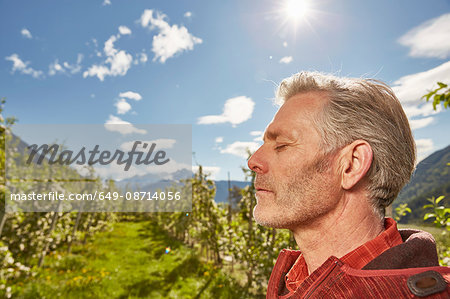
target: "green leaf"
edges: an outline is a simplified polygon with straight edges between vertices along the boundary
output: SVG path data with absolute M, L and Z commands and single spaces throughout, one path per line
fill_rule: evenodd
M 430 93 L 427 94 L 422 97 L 422 98 L 426 98 L 427 103 L 432 95 L 431 91 Z
M 424 215 L 424 220 L 426 220 L 433 217 L 435 218 L 437 216 L 433 213 L 428 213 Z
M 435 203 L 437 204 L 443 199 L 444 199 L 445 196 L 440 196 L 436 199 Z
M 430 204 L 426 204 L 428 205 L 424 205 L 423 208 L 424 209 L 430 208 L 434 208 L 434 205 Z
M 446 88 L 447 86 L 448 85 L 441 82 L 437 82 L 437 84 L 438 84 L 440 88 Z

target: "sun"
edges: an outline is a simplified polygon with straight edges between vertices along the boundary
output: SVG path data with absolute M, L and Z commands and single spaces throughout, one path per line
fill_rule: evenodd
M 309 4 L 307 0 L 286 0 L 285 4 L 284 5 L 284 11 L 287 17 L 295 21 L 303 18 L 306 16 L 309 10 Z

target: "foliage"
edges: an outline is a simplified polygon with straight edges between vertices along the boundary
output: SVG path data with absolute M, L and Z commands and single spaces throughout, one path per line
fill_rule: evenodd
M 433 98 L 433 103 L 432 101 L 433 109 L 436 110 L 438 105 L 442 102 L 444 108 L 448 108 L 450 100 L 450 89 L 447 84 L 445 84 L 441 82 L 437 82 L 438 87 L 425 95 L 421 98 L 425 98 L 427 102 L 432 98 Z
M 430 211 L 423 216 L 425 220 L 429 219 L 433 219 L 435 226 L 439 228 L 443 228 L 440 236 L 436 239 L 439 256 L 439 260 L 441 265 L 446 266 L 450 266 L 450 244 L 448 236 L 450 229 L 450 208 L 445 207 L 444 205 L 439 205 L 444 198 L 444 196 L 440 196 L 437 198 L 433 197 L 426 200 L 430 203 L 422 207 Z
M 423 220 L 422 207 L 427 198 L 438 195 L 446 195 L 444 202 L 447 202 L 450 195 L 450 179 L 449 181 L 450 168 L 446 165 L 450 160 L 450 146 L 435 152 L 423 160 L 418 164 L 410 181 L 402 190 L 396 200 L 396 205 L 402 203 L 408 203 L 408 205 L 411 209 L 412 213 L 407 215 L 401 219 L 404 223 Z
M 52 212 L 26 213 L 18 206 L 10 205 L 15 212 L 6 212 L 5 197 L 7 189 L 16 192 L 28 193 L 32 191 L 39 193 L 44 189 L 57 190 L 64 193 L 85 191 L 83 182 L 64 185 L 53 179 L 53 175 L 64 177 L 69 174 L 73 176 L 77 172 L 67 166 L 56 169 L 49 167 L 48 163 L 44 163 L 40 166 L 21 168 L 20 163 L 26 157 L 18 147 L 20 140 L 12 135 L 11 127 L 16 120 L 12 118 L 3 118 L 1 114 L 6 100 L 2 99 L 0 103 L 0 248 L 0 258 L 3 262 L 0 266 L 0 297 L 10 298 L 22 281 L 35 276 L 38 268 L 45 266 L 45 257 L 54 254 L 60 249 L 75 242 L 85 242 L 87 237 L 96 231 L 106 229 L 114 220 L 116 215 L 103 213 L 63 212 Z M 38 183 L 32 180 L 28 180 L 21 174 L 30 174 L 37 178 L 50 178 L 48 183 Z M 95 187 L 99 190 L 106 188 L 98 179 Z M 8 181 L 5 176 L 6 167 L 8 171 Z M 13 185 L 11 180 L 15 180 Z
M 22 285 L 17 284 L 12 288 L 13 296 L 25 298 L 176 298 L 240 298 L 244 289 L 233 279 L 229 277 L 218 267 L 211 263 L 203 263 L 194 249 L 189 248 L 177 240 L 171 237 L 152 220 L 137 217 L 138 222 L 130 221 L 115 223 L 111 232 L 98 232 L 95 237 L 84 245 L 78 244 L 73 247 L 73 255 L 62 252 L 50 256 L 45 267 L 36 270 L 36 275 L 32 279 L 24 280 Z M 170 252 L 166 253 L 166 248 L 171 248 Z
M 401 204 L 397 207 L 395 209 L 395 214 L 394 219 L 398 222 L 404 215 L 405 217 L 407 213 L 411 213 L 411 209 L 409 208 L 407 203 L 402 203 L 404 204 Z
M 446 228 L 446 230 L 450 231 L 450 208 L 446 208 L 445 206 L 439 204 L 444 198 L 444 196 L 440 196 L 437 198 L 433 197 L 426 200 L 430 202 L 430 204 L 424 205 L 423 208 L 426 209 L 432 209 L 431 213 L 426 213 L 424 216 L 424 220 L 431 219 L 435 218 L 434 219 L 434 223 L 437 227 L 441 227 Z
M 450 253 L 448 233 L 450 230 L 450 208 L 448 208 L 443 204 L 439 205 L 445 197 L 442 195 L 437 198 L 433 197 L 426 199 L 431 204 L 424 205 L 423 209 L 431 209 L 431 212 L 424 214 L 424 220 L 430 219 L 434 219 L 434 223 L 436 227 L 443 228 L 441 239 L 437 239 L 437 244 L 440 255 L 440 261 L 441 265 L 448 266 L 450 265 Z M 433 109 L 436 110 L 438 105 L 442 102 L 445 109 L 449 108 L 450 94 L 450 89 L 447 84 L 437 81 L 438 87 L 422 97 L 426 99 L 427 103 L 432 96 L 433 98 Z M 448 162 L 445 165 L 450 166 Z
M 246 283 L 242 292 L 238 297 L 264 296 L 266 284 L 279 251 L 283 248 L 295 245 L 288 231 L 271 229 L 256 224 L 252 216 L 253 209 L 256 204 L 255 191 L 253 183 L 240 190 L 235 188 L 231 190 L 231 198 L 241 198 L 237 205 L 231 200 L 231 209 L 228 204 L 218 204 L 214 203 L 215 187 L 214 182 L 206 177 L 201 166 L 195 176 L 186 182 L 192 189 L 192 211 L 187 213 L 158 213 L 155 217 L 156 223 L 168 231 L 172 236 L 194 248 L 203 256 L 206 262 L 212 263 L 219 268 L 228 268 L 232 276 L 238 277 Z M 247 172 L 247 177 L 253 182 L 255 173 Z

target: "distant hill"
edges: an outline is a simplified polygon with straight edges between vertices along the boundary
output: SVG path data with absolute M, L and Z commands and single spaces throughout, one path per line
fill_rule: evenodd
M 441 203 L 448 205 L 450 201 L 450 166 L 446 166 L 450 161 L 450 146 L 447 147 L 432 154 L 418 164 L 410 182 L 404 187 L 397 198 L 394 203 L 394 209 L 401 203 L 408 203 L 408 206 L 412 209 L 412 213 L 404 217 L 401 222 L 408 222 L 421 221 L 425 212 L 422 208 L 427 202 L 426 199 L 433 196 L 437 197 L 441 195 L 447 196 Z
M 123 189 L 128 188 L 134 191 L 146 191 L 155 190 L 159 188 L 163 189 L 172 185 L 175 180 L 168 180 L 162 179 L 158 176 L 153 175 L 149 175 L 137 176 L 115 183 L 118 187 Z M 228 180 L 217 180 L 219 181 L 214 181 L 216 188 L 215 202 L 219 203 L 223 202 L 228 203 Z M 243 188 L 250 184 L 250 182 L 240 181 L 230 181 L 231 189 L 235 186 L 242 189 Z M 191 176 L 192 174 L 184 171 L 179 173 L 177 172 L 174 179 L 187 178 L 187 175 Z
M 170 186 L 171 182 L 189 178 L 192 177 L 192 172 L 186 169 L 182 169 L 170 174 L 165 172 L 161 173 L 150 174 L 135 176 L 116 182 L 116 186 L 124 190 L 127 188 L 134 191 L 140 190 L 141 191 L 147 191 L 154 190 L 158 188 L 164 189 L 166 187 Z
M 228 201 L 228 181 L 226 180 L 218 180 L 220 181 L 215 181 L 216 188 L 216 192 L 215 201 L 217 203 L 223 202 L 227 203 Z M 234 185 L 235 186 L 241 189 L 245 188 L 246 186 L 250 185 L 250 182 L 240 181 L 229 181 L 232 189 Z

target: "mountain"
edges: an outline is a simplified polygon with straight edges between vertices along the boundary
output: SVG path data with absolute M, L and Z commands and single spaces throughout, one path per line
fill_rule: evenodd
M 163 189 L 172 185 L 175 180 L 183 179 L 192 176 L 192 173 L 184 169 L 184 170 L 174 173 L 172 180 L 163 179 L 159 176 L 153 175 L 149 175 L 137 176 L 117 182 L 116 181 L 116 185 L 124 190 L 128 187 L 133 191 L 150 191 L 159 189 Z M 227 203 L 228 201 L 228 180 L 219 180 L 214 182 L 216 187 L 216 194 L 214 199 L 217 204 L 222 202 Z M 238 181 L 232 180 L 234 181 L 230 181 L 231 189 L 235 186 L 241 189 L 246 187 L 251 182 Z
M 393 209 L 401 203 L 407 203 L 413 212 L 402 218 L 402 222 L 422 221 L 425 210 L 422 209 L 423 205 L 428 204 L 426 199 L 433 196 L 437 197 L 441 195 L 445 196 L 444 200 L 439 204 L 444 204 L 448 206 L 450 202 L 450 166 L 446 165 L 450 162 L 450 146 L 435 152 L 419 163 L 409 183 L 404 187 L 395 201 Z
M 159 186 L 163 188 L 170 185 L 170 181 L 184 179 L 192 177 L 192 172 L 187 169 L 182 169 L 170 174 L 165 172 L 161 173 L 141 175 L 139 176 L 135 176 L 116 182 L 116 186 L 124 190 L 128 188 L 134 191 L 140 189 L 141 191 L 154 190 L 155 187 Z M 169 177 L 172 180 L 168 180 Z
M 215 201 L 216 203 L 225 202 L 223 203 L 228 203 L 228 181 L 226 180 L 218 180 L 220 181 L 215 181 L 216 188 L 216 192 Z M 240 181 L 229 181 L 232 189 L 234 185 L 235 186 L 241 189 L 246 187 L 246 186 L 250 185 L 250 182 Z

